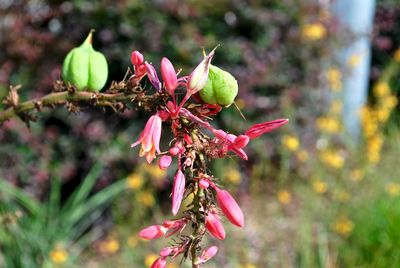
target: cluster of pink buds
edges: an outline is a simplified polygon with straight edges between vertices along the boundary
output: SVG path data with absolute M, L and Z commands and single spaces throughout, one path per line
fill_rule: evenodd
M 155 90 L 153 94 L 158 94 L 162 101 L 155 112 L 148 120 L 139 138 L 132 146 L 141 145 L 139 155 L 145 157 L 149 164 L 158 157 L 158 165 L 160 169 L 164 170 L 170 167 L 175 157 L 177 164 L 177 169 L 173 179 L 171 195 L 172 201 L 171 211 L 174 216 L 181 215 L 178 219 L 164 221 L 163 224 L 150 226 L 140 231 L 139 237 L 150 240 L 179 234 L 180 240 L 175 240 L 175 245 L 167 247 L 161 250 L 158 258 L 151 267 L 158 268 L 166 267 L 167 258 L 175 259 L 179 255 L 190 257 L 193 267 L 198 267 L 213 257 L 217 252 L 217 247 L 212 246 L 202 250 L 201 242 L 203 237 L 207 232 L 217 239 L 223 240 L 226 236 L 221 217 L 225 216 L 234 226 L 244 227 L 244 219 L 242 211 L 237 203 L 230 193 L 217 186 L 216 178 L 209 174 L 208 162 L 215 158 L 226 157 L 231 151 L 246 161 L 248 157 L 244 149 L 250 140 L 279 127 L 287 123 L 288 119 L 280 119 L 251 126 L 244 134 L 237 136 L 215 128 L 208 122 L 210 117 L 219 113 L 222 109 L 220 105 L 204 103 L 198 96 L 198 92 L 205 87 L 208 77 L 211 61 L 214 55 L 214 49 L 211 53 L 207 54 L 190 75 L 179 77 L 172 63 L 166 58 L 161 59 L 161 72 L 162 82 L 159 80 L 156 69 L 152 64 L 146 61 L 141 53 L 134 51 L 131 56 L 134 72 L 130 79 L 133 83 L 137 83 L 146 76 Z M 160 150 L 160 142 L 163 122 L 170 125 L 173 138 L 168 149 L 164 151 Z M 181 208 L 182 200 L 193 194 L 193 201 L 185 208 Z M 193 229 L 191 235 L 183 235 L 183 231 L 188 225 Z

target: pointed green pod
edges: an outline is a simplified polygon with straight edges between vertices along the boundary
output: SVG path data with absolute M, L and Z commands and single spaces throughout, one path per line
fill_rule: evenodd
M 210 65 L 209 74 L 207 82 L 205 86 L 199 93 L 203 101 L 209 104 L 218 104 L 224 106 L 229 106 L 233 103 L 236 96 L 238 92 L 238 85 L 236 79 L 229 73 L 215 66 Z
M 78 90 L 82 90 L 86 88 L 91 91 L 100 91 L 104 86 L 108 77 L 108 67 L 106 59 L 103 54 L 94 50 L 92 46 L 92 37 L 93 31 L 91 31 L 82 45 L 73 49 L 69 52 L 64 60 L 62 68 L 62 77 L 65 83 L 69 83 L 77 87 Z

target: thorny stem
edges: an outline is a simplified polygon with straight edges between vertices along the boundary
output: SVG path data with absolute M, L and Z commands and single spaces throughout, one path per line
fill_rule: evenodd
M 193 206 L 194 204 L 193 210 L 195 214 L 196 221 L 196 225 L 192 235 L 193 239 L 193 241 L 191 247 L 192 268 L 199 268 L 201 264 L 198 264 L 197 247 L 200 241 L 196 240 L 197 238 L 202 236 L 203 231 L 205 227 L 201 219 L 201 214 L 200 207 L 201 209 L 200 201 L 201 203 L 201 198 L 204 194 L 203 189 L 198 186 L 197 182 L 196 185 L 197 190 L 193 200 Z
M 0 111 L 0 124 L 14 117 L 20 116 L 21 118 L 29 112 L 34 110 L 39 111 L 44 107 L 53 107 L 70 103 L 78 106 L 84 104 L 90 104 L 94 106 L 99 106 L 103 107 L 108 106 L 116 110 L 118 109 L 118 104 L 124 108 L 125 108 L 125 103 L 136 103 L 137 106 L 146 106 L 146 104 L 152 104 L 160 96 L 156 94 L 152 95 L 139 94 L 142 92 L 134 92 L 100 93 L 85 91 L 70 91 L 66 90 L 64 91 L 51 93 L 40 98 L 33 99 L 20 103 L 14 103 L 4 110 Z M 125 85 L 122 89 L 122 92 L 129 88 Z

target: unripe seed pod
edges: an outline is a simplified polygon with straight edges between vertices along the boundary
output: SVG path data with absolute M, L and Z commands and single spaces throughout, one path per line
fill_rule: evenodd
M 93 49 L 92 44 L 92 39 L 93 31 L 91 31 L 82 45 L 73 49 L 69 52 L 64 60 L 62 70 L 62 77 L 65 83 L 69 83 L 77 87 L 78 90 L 82 90 L 86 88 L 91 91 L 95 91 L 97 92 L 104 87 L 108 77 L 108 67 L 106 59 L 103 54 Z
M 238 84 L 235 78 L 229 73 L 215 66 L 210 65 L 209 73 L 207 82 L 205 86 L 199 93 L 203 101 L 209 104 L 218 104 L 224 106 L 229 106 L 233 103 L 236 96 L 238 92 Z

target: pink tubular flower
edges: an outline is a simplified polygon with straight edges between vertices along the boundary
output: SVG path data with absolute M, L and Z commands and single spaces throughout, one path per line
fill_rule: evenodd
M 143 63 L 144 59 L 143 55 L 139 52 L 137 51 L 133 51 L 131 55 L 131 58 L 130 59 L 132 64 L 135 66 L 141 65 Z
M 212 58 L 213 58 L 215 49 L 205 57 L 190 75 L 188 79 L 186 87 L 187 87 L 187 95 L 192 95 L 203 89 L 207 81 L 209 72 L 209 68 Z
M 245 135 L 241 135 L 238 137 L 235 135 L 226 133 L 225 131 L 221 130 L 212 129 L 212 131 L 222 144 L 223 146 L 223 150 L 227 151 L 231 150 L 232 151 L 245 160 L 249 159 L 248 158 L 247 155 L 243 149 L 247 144 L 249 140 L 247 136 Z
M 166 257 L 160 257 L 156 259 L 153 263 L 150 268 L 165 268 L 166 266 Z
M 159 144 L 161 136 L 162 120 L 158 115 L 152 115 L 147 122 L 144 130 L 137 141 L 130 146 L 134 147 L 141 143 L 141 149 L 139 155 L 141 157 L 145 155 L 148 163 L 151 163 L 154 158 L 156 157 L 155 152 L 160 153 Z
M 207 248 L 202 252 L 202 253 L 199 259 L 198 264 L 203 264 L 212 258 L 216 255 L 218 251 L 218 247 L 216 246 L 212 246 Z
M 221 222 L 216 214 L 212 212 L 209 212 L 206 217 L 205 225 L 207 229 L 212 235 L 218 239 L 223 240 L 225 239 L 225 231 Z
M 272 121 L 256 124 L 251 127 L 244 133 L 251 139 L 253 139 L 263 134 L 271 131 L 281 126 L 286 124 L 290 120 L 286 119 L 277 119 Z
M 166 92 L 170 95 L 174 95 L 175 89 L 176 89 L 178 84 L 177 77 L 175 70 L 172 64 L 168 59 L 164 57 L 161 62 L 161 72 L 163 81 L 165 85 Z
M 157 91 L 160 91 L 161 89 L 161 82 L 160 82 L 156 71 L 154 67 L 150 64 L 146 62 L 145 62 L 147 73 L 147 75 L 151 83 Z
M 139 236 L 144 239 L 149 240 L 151 240 L 159 238 L 164 235 L 165 235 L 168 230 L 169 229 L 161 225 L 153 225 L 143 229 L 139 232 Z
M 179 232 L 183 230 L 184 229 L 186 225 L 188 220 L 185 218 L 181 218 L 183 219 L 171 220 L 166 220 L 163 222 L 163 226 L 166 228 L 168 228 L 168 231 L 166 237 L 168 237 L 174 234 L 179 231 Z
M 173 188 L 172 195 L 172 211 L 173 215 L 176 215 L 179 210 L 182 200 L 185 189 L 185 179 L 184 175 L 180 169 L 179 169 L 174 178 Z
M 161 157 L 158 162 L 158 165 L 161 170 L 163 170 L 167 169 L 170 165 L 172 161 L 172 160 L 171 156 L 167 155 L 165 155 Z
M 224 214 L 228 219 L 231 223 L 239 227 L 243 227 L 244 225 L 244 219 L 243 214 L 239 206 L 232 196 L 225 190 L 221 190 L 217 188 L 216 187 L 217 193 L 217 201 L 219 206 Z

